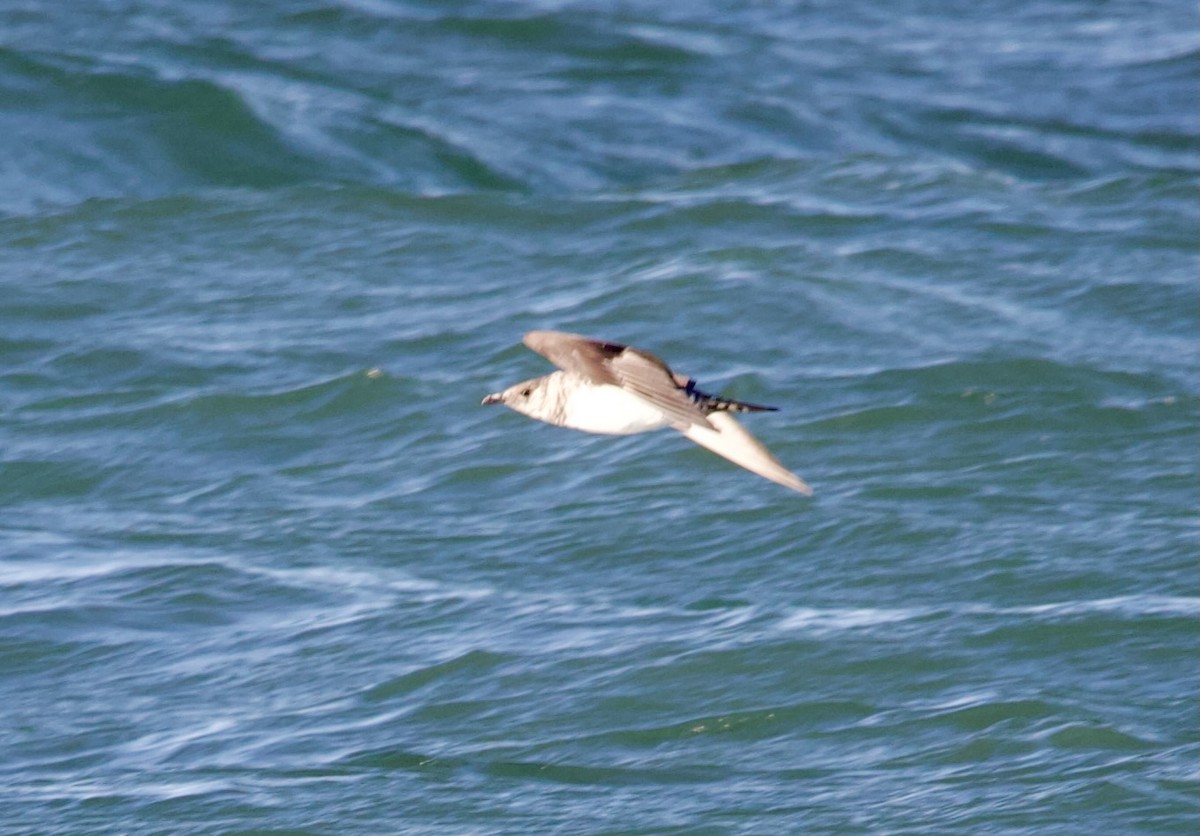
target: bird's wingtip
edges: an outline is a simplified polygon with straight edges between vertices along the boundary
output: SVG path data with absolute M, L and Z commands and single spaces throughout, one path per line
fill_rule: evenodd
M 532 347 L 536 344 L 543 344 L 548 339 L 559 332 L 545 330 L 532 330 L 525 333 L 522 338 L 522 342 L 528 347 Z

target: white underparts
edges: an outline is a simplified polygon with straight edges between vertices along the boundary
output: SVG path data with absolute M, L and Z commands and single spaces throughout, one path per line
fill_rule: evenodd
M 564 403 L 564 426 L 587 432 L 618 435 L 638 433 L 665 427 L 669 424 L 663 412 L 642 398 L 617 386 L 592 384 L 573 387 Z

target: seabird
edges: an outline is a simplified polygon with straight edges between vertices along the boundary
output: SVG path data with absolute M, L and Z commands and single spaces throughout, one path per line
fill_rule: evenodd
M 715 396 L 700 391 L 690 377 L 674 373 L 660 358 L 640 349 L 559 331 L 531 331 L 524 336 L 523 343 L 555 364 L 559 370 L 545 376 L 527 380 L 485 397 L 481 404 L 500 404 L 539 421 L 592 433 L 624 435 L 671 427 L 705 448 L 758 475 L 808 496 L 813 490 L 789 470 L 733 418 L 731 413 L 772 411 L 776 409 Z

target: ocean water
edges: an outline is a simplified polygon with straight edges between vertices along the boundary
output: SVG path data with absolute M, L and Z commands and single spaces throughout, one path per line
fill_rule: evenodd
M 0 831 L 7 833 L 813 833 L 1196 833 L 1200 819 L 1200 13 L 1193 2 L 658 3 L 654 2 L 0 0 Z M 616 439 L 560 430 L 478 403 L 484 394 L 551 368 L 519 342 L 534 327 L 576 331 L 653 350 L 706 388 L 781 408 L 744 423 L 816 489 L 808 500 L 736 468 L 670 432 Z

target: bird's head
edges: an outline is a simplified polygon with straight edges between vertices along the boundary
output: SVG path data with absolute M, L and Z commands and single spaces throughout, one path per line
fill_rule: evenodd
M 548 411 L 546 377 L 527 380 L 517 383 L 500 392 L 487 395 L 482 401 L 482 405 L 502 404 L 515 411 L 540 420 L 545 420 L 545 415 Z

